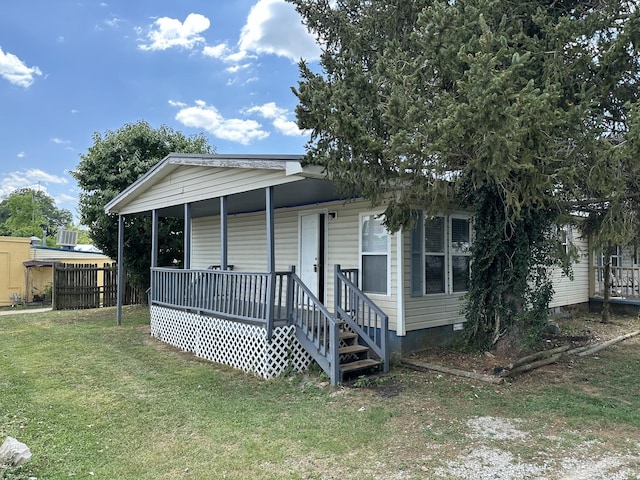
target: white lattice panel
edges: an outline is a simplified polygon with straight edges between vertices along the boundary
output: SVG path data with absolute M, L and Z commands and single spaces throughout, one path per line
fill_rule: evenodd
M 261 327 L 209 317 L 203 321 L 196 355 L 215 362 L 229 365 L 247 372 L 254 372 L 262 377 L 264 357 L 263 352 L 265 341 L 265 330 Z
M 196 314 L 157 306 L 151 306 L 151 335 L 162 341 L 178 348 L 184 351 L 195 352 L 200 326 L 201 316 Z
M 298 372 L 305 370 L 311 362 L 311 358 L 295 337 L 295 326 L 291 325 L 274 329 L 272 340 L 265 345 L 265 357 L 267 360 L 265 364 L 265 372 L 263 376 L 266 378 L 271 378 L 280 375 L 289 369 Z
M 262 327 L 156 306 L 151 306 L 151 335 L 167 343 L 211 361 L 231 366 L 246 372 L 251 372 L 266 379 L 275 377 L 290 369 L 299 372 L 305 370 L 311 362 L 311 358 L 295 337 L 295 326 L 275 327 L 270 343 L 266 338 L 266 330 Z

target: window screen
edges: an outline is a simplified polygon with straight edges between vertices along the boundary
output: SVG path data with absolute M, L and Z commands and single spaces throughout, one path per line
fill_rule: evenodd
M 436 217 L 425 220 L 425 294 L 445 293 L 446 289 L 445 278 L 446 280 L 445 237 L 445 217 Z
M 362 281 L 363 291 L 368 293 L 387 294 L 387 255 L 362 255 L 362 272 L 363 270 Z
M 439 256 L 425 255 L 425 262 L 426 294 L 445 293 L 445 256 Z
M 470 257 L 466 256 L 452 256 L 452 284 L 453 292 L 460 292 L 467 291 L 469 287 L 469 275 Z
M 425 221 L 425 251 L 433 253 L 444 253 L 444 217 L 434 217 Z

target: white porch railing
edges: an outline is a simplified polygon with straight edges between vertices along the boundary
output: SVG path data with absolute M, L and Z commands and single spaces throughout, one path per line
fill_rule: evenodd
M 610 295 L 614 297 L 636 298 L 640 298 L 640 267 L 615 267 L 610 267 L 611 272 L 610 277 Z M 594 282 L 593 295 L 598 296 L 604 296 L 605 288 L 604 273 L 605 267 L 601 266 L 593 266 L 594 276 Z

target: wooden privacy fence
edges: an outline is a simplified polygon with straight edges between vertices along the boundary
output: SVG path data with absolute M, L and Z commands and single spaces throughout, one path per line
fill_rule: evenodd
M 52 305 L 54 310 L 62 310 L 95 308 L 117 305 L 117 263 L 106 263 L 101 267 L 97 264 L 78 264 L 58 263 L 54 265 L 52 295 Z M 123 304 L 127 305 L 143 303 L 144 297 L 125 280 Z

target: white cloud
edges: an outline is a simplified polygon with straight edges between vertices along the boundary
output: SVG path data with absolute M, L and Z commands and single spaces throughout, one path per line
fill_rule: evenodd
M 66 140 L 55 137 L 51 139 L 52 142 L 61 145 L 67 145 L 71 143 L 71 141 L 70 140 Z
M 25 153 L 24 152 L 20 152 L 16 155 L 18 159 L 19 158 L 23 158 L 25 157 Z
M 252 8 L 242 29 L 238 45 L 240 51 L 273 54 L 288 58 L 295 62 L 301 58 L 312 60 L 319 58 L 320 48 L 312 35 L 308 32 L 294 6 L 284 0 L 259 0 Z
M 226 69 L 230 73 L 234 73 L 241 69 L 248 67 L 247 59 L 256 59 L 258 54 L 272 54 L 284 57 L 296 62 L 302 58 L 309 60 L 315 60 L 319 58 L 320 48 L 312 35 L 308 32 L 294 6 L 284 0 L 258 0 L 249 13 L 246 22 L 241 31 L 239 40 L 236 48 L 232 48 L 225 42 L 214 45 L 206 45 L 202 51 L 203 55 L 221 60 L 234 65 Z
M 149 42 L 140 44 L 139 48 L 143 50 L 165 50 L 174 47 L 180 47 L 188 49 L 192 49 L 198 44 L 204 43 L 205 39 L 200 34 L 205 31 L 210 27 L 210 22 L 208 18 L 200 14 L 192 13 L 188 15 L 183 23 L 178 20 L 167 17 L 163 17 L 156 20 L 153 25 L 149 27 L 146 37 Z
M 0 197 L 4 197 L 10 194 L 14 191 L 23 188 L 32 188 L 38 190 L 47 191 L 43 184 L 64 184 L 69 183 L 67 179 L 63 177 L 48 173 L 39 169 L 28 169 L 11 172 L 3 175 L 0 179 Z
M 226 72 L 231 73 L 236 73 L 241 70 L 246 69 L 250 67 L 250 64 L 246 63 L 244 64 L 236 64 L 229 67 L 225 69 Z
M 187 104 L 183 102 L 173 101 L 174 100 L 169 100 L 169 105 L 182 108 L 187 106 Z
M 77 203 L 77 198 L 73 196 L 63 193 L 55 196 L 54 198 L 54 202 L 58 205 L 66 203 Z
M 7 80 L 15 85 L 27 88 L 34 82 L 34 75 L 42 76 L 42 72 L 37 66 L 29 67 L 15 55 L 10 53 L 4 53 L 0 46 L 0 75 Z
M 230 53 L 230 49 L 227 43 L 221 43 L 216 45 L 210 46 L 208 45 L 204 47 L 202 53 L 207 56 L 220 59 L 224 59 Z
M 115 29 L 119 28 L 119 24 L 125 21 L 115 16 L 111 16 L 113 17 L 104 20 L 104 24 L 110 28 Z
M 308 135 L 309 132 L 304 130 L 299 129 L 295 121 L 288 120 L 289 115 L 289 111 L 276 105 L 275 102 L 269 102 L 259 106 L 255 106 L 245 110 L 246 113 L 257 113 L 266 119 L 272 120 L 272 123 L 276 130 L 286 136 L 297 136 Z
M 197 100 L 194 106 L 185 106 L 179 102 L 170 101 L 170 105 L 181 106 L 175 117 L 179 122 L 188 127 L 203 129 L 217 138 L 247 145 L 257 140 L 261 140 L 268 137 L 269 133 L 262 129 L 262 125 L 256 121 L 252 120 L 238 119 L 228 119 L 223 117 L 214 106 L 207 105 L 203 100 Z

